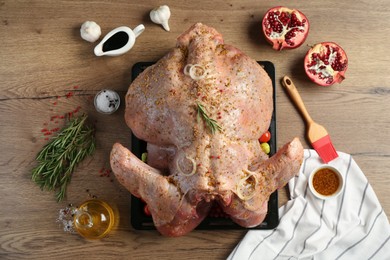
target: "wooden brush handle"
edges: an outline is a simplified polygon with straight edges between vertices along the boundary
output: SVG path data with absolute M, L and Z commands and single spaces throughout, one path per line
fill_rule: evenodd
M 284 76 L 282 80 L 282 84 L 288 93 L 290 97 L 293 101 L 303 116 L 305 121 L 309 124 L 313 122 L 313 121 L 308 112 L 299 93 L 291 79 L 287 76 Z

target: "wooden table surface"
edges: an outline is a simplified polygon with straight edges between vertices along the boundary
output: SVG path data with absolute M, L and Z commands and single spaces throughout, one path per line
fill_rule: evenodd
M 102 169 L 109 169 L 109 154 L 113 143 L 118 141 L 130 147 L 130 129 L 125 126 L 123 105 L 114 115 L 101 115 L 94 110 L 92 98 L 101 88 L 115 89 L 123 98 L 131 81 L 131 68 L 135 62 L 157 60 L 175 46 L 176 37 L 198 21 L 214 27 L 223 34 L 226 43 L 236 46 L 254 59 L 272 61 L 276 68 L 277 143 L 279 147 L 296 136 L 300 137 L 306 149 L 310 147 L 304 137 L 304 123 L 279 83 L 282 76 L 289 75 L 293 78 L 312 117 L 328 129 L 337 150 L 351 154 L 368 178 L 388 216 L 390 212 L 389 174 L 390 158 L 390 65 L 389 45 L 390 39 L 390 7 L 387 0 L 359 1 L 280 1 L 276 4 L 298 8 L 308 16 L 311 26 L 306 43 L 297 49 L 278 52 L 273 50 L 261 34 L 261 18 L 271 6 L 267 1 L 225 1 L 221 0 L 177 1 L 55 1 L 46 0 L 34 1 L 0 0 L 0 146 L 0 193 L 1 203 L 0 226 L 0 259 L 44 259 L 72 257 L 94 259 L 106 258 L 129 259 L 224 259 L 245 234 L 246 230 L 195 231 L 181 238 L 166 238 L 154 231 L 135 231 L 130 224 L 130 195 L 112 176 L 100 177 Z M 52 192 L 42 191 L 31 180 L 31 169 L 36 165 L 35 156 L 47 141 L 42 129 L 62 127 L 65 120 L 55 117 L 75 110 L 79 106 L 96 124 L 97 149 L 93 156 L 86 159 L 75 171 L 64 202 L 57 203 Z M 64 232 L 57 220 L 59 211 L 70 203 L 77 205 L 94 195 L 114 205 L 120 217 L 119 224 L 109 237 L 96 241 L 86 240 L 77 235 Z M 344 83 L 327 88 L 317 86 L 310 82 L 303 70 L 303 58 L 309 46 L 322 41 L 335 41 L 345 48 L 349 58 L 349 66 Z M 79 33 L 80 25 L 87 20 L 96 21 L 102 28 L 103 35 L 118 26 L 125 25 L 133 28 L 142 22 L 146 28 L 131 51 L 119 57 L 96 57 L 93 53 L 94 44 L 82 40 Z M 171 31 L 167 32 L 149 20 L 149 10 L 161 4 L 169 4 L 172 14 L 170 21 Z M 286 190 L 280 189 L 280 206 L 287 202 Z

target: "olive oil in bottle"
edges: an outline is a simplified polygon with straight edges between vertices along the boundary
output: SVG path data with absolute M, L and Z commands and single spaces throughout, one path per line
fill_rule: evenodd
M 74 216 L 74 226 L 77 232 L 82 236 L 88 239 L 97 239 L 102 238 L 108 234 L 112 230 L 115 221 L 113 209 L 105 202 L 97 199 L 93 199 L 85 202 L 80 206 L 76 209 Z

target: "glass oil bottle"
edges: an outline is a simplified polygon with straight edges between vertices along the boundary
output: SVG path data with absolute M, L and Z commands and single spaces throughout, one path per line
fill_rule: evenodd
M 115 218 L 113 209 L 105 202 L 100 200 L 92 199 L 85 202 L 75 210 L 74 219 L 74 226 L 77 232 L 82 236 L 88 239 L 97 239 L 105 237 L 114 227 Z

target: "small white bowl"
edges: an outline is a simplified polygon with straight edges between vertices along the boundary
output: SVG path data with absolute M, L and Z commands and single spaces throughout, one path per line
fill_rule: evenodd
M 145 29 L 144 25 L 140 24 L 133 30 L 126 26 L 121 26 L 114 29 L 108 33 L 98 45 L 94 48 L 94 52 L 96 56 L 117 56 L 125 53 L 131 49 L 134 46 L 136 39 Z M 107 45 L 117 47 L 116 49 L 112 49 L 104 50 L 104 45 L 110 41 L 111 43 Z M 119 34 L 123 36 L 121 38 Z M 118 41 L 120 41 L 118 47 Z M 116 44 L 112 43 L 115 42 Z
M 318 167 L 311 172 L 309 176 L 308 182 L 310 190 L 317 198 L 325 200 L 337 197 L 341 192 L 343 190 L 344 184 L 344 179 L 342 175 L 339 171 L 338 169 L 329 165 L 323 165 L 319 167 Z M 325 195 L 320 193 L 314 188 L 313 182 L 314 176 L 320 171 L 324 169 L 328 169 L 335 173 L 338 179 L 339 183 L 339 185 L 335 192 L 329 195 Z
M 103 89 L 95 95 L 94 101 L 94 105 L 96 109 L 99 113 L 106 114 L 111 114 L 113 113 L 119 108 L 120 104 L 120 97 L 118 93 L 112 90 L 107 89 Z

